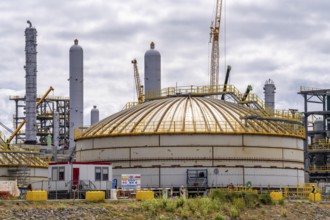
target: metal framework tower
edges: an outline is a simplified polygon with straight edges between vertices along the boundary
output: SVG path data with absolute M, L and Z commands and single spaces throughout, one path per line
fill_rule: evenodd
M 47 137 L 50 133 L 53 137 L 54 112 L 59 112 L 59 145 L 66 147 L 68 147 L 69 133 L 69 105 L 70 103 L 69 98 L 64 97 L 52 96 L 47 96 L 44 100 L 37 108 L 36 120 L 36 124 L 37 130 L 36 129 L 37 140 L 39 144 L 43 145 L 47 145 Z M 15 112 L 16 112 L 13 116 L 13 126 L 15 130 L 25 118 L 23 114 L 25 106 L 25 97 L 19 96 L 10 96 L 9 99 L 15 102 Z M 16 144 L 20 142 L 20 140 L 26 140 L 26 132 L 21 129 L 15 137 L 15 142 Z M 37 101 L 40 101 L 41 96 L 37 96 Z
M 311 182 L 318 181 L 323 181 L 330 182 L 330 143 L 329 139 L 330 135 L 330 126 L 328 126 L 330 119 L 330 89 L 319 89 L 305 88 L 301 87 L 299 94 L 303 95 L 304 101 L 304 124 L 306 128 L 306 139 L 304 143 L 305 159 L 305 170 L 308 170 L 309 175 L 309 179 Z M 322 109 L 314 111 L 315 105 L 317 105 Z M 309 110 L 309 107 L 314 103 L 313 110 Z M 313 129 L 309 124 L 311 121 L 313 124 Z M 315 117 L 317 119 L 316 124 L 314 121 Z
M 26 144 L 36 144 L 36 107 L 37 85 L 37 52 L 36 48 L 37 44 L 36 40 L 37 32 L 35 28 L 32 25 L 30 21 L 26 22 L 30 25 L 25 30 L 25 35 L 26 45 L 25 43 L 26 63 L 25 67 L 26 75 L 26 95 L 25 99 L 26 105 Z
M 221 18 L 222 4 L 222 0 L 217 0 L 216 5 L 216 10 L 214 24 L 211 25 L 210 40 L 212 44 L 211 58 L 210 73 L 210 85 L 211 87 L 219 84 L 219 61 L 220 57 L 219 46 L 219 40 L 220 30 Z

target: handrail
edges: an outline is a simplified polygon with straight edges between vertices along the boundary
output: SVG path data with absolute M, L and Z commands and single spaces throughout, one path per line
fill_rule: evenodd
M 301 114 L 297 112 L 293 113 L 288 110 L 277 110 L 273 111 L 265 108 L 265 102 L 255 94 L 249 93 L 245 100 L 243 102 L 243 95 L 235 86 L 230 84 L 225 85 L 205 86 L 195 86 L 171 87 L 160 89 L 162 90 L 151 91 L 145 94 L 145 99 L 148 100 L 160 99 L 170 97 L 180 96 L 184 95 L 193 96 L 207 96 L 227 94 L 232 96 L 237 103 L 244 104 L 254 104 L 259 110 L 259 114 L 262 113 L 265 117 L 272 118 L 279 118 L 298 121 L 301 121 Z M 128 106 L 124 106 L 129 108 L 134 106 Z
M 323 166 L 312 165 L 308 167 L 308 171 L 311 172 L 330 172 L 330 165 L 324 166 Z
M 284 123 L 275 121 L 271 123 L 263 123 L 263 126 L 253 120 L 249 120 L 249 126 L 242 126 L 242 124 L 236 121 L 207 121 L 209 122 L 201 121 L 164 121 L 158 122 L 158 121 L 147 123 L 142 123 L 136 124 L 136 122 L 120 123 L 113 123 L 110 127 L 102 128 L 97 134 L 93 135 L 86 133 L 87 128 L 79 129 L 75 129 L 74 134 L 74 139 L 86 138 L 93 136 L 108 136 L 115 135 L 138 134 L 179 133 L 217 133 L 240 134 L 256 134 L 279 135 L 292 136 L 305 138 L 305 130 L 303 125 Z

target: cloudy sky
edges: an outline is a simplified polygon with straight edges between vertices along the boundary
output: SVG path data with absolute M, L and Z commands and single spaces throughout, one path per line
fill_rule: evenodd
M 69 49 L 75 38 L 79 38 L 79 44 L 84 48 L 84 89 L 85 125 L 90 123 L 89 114 L 93 105 L 97 105 L 103 118 L 122 109 L 127 102 L 136 100 L 132 65 L 130 61 L 136 57 L 143 80 L 143 57 L 151 41 L 156 42 L 156 48 L 162 54 L 162 87 L 193 85 L 207 85 L 209 81 L 209 52 L 211 48 L 209 41 L 209 27 L 214 15 L 215 0 L 101 0 L 0 0 L 0 76 L 0 121 L 12 128 L 12 116 L 14 112 L 14 102 L 9 100 L 9 95 L 24 95 L 25 85 L 25 77 L 24 31 L 27 26 L 26 20 L 30 20 L 38 32 L 38 94 L 42 94 L 51 86 L 55 87 L 54 95 L 68 97 L 69 91 L 69 65 L 68 61 Z M 221 34 L 221 62 L 220 82 L 224 81 L 225 66 L 230 64 L 232 68 L 230 83 L 235 84 L 243 93 L 249 83 L 253 88 L 253 92 L 263 98 L 263 86 L 265 81 L 270 78 L 276 83 L 276 108 L 280 109 L 297 108 L 302 110 L 303 98 L 297 94 L 301 86 L 320 88 L 328 88 L 330 63 L 330 1 L 320 0 L 238 0 L 232 1 L 224 0 Z

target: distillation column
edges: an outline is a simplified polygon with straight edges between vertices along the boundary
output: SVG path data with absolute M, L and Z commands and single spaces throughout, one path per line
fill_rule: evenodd
M 78 41 L 76 38 L 74 41 L 74 45 L 70 47 L 69 63 L 70 75 L 69 79 L 70 83 L 70 119 L 69 146 L 71 149 L 75 146 L 74 137 L 74 129 L 76 128 L 83 127 L 83 48 L 78 45 Z
M 154 42 L 151 42 L 150 46 L 150 50 L 146 51 L 145 54 L 144 59 L 145 83 L 144 81 L 145 89 L 145 94 L 146 100 L 151 96 L 156 96 L 156 97 L 160 96 L 161 84 L 161 57 L 160 53 L 156 50 L 155 51 L 155 46 Z
M 37 44 L 36 40 L 37 32 L 35 28 L 32 25 L 30 21 L 26 22 L 30 25 L 25 30 L 25 38 L 26 42 L 25 45 L 26 63 L 25 67 L 26 75 L 26 95 L 25 99 L 26 105 L 26 124 L 25 128 L 26 132 L 26 139 L 25 143 L 30 144 L 36 144 L 36 107 L 37 85 L 37 49 L 36 51 Z
M 57 162 L 57 151 L 59 147 L 59 119 L 59 112 L 54 112 L 53 121 L 53 144 L 52 153 L 53 161 Z
M 264 88 L 265 100 L 265 105 L 266 109 L 270 110 L 270 111 L 274 112 L 275 108 L 275 92 L 276 88 L 274 84 L 273 80 L 269 79 L 265 82 Z
M 99 122 L 99 109 L 98 111 L 97 106 L 93 106 L 93 109 L 91 111 L 91 125 L 95 124 L 95 123 Z

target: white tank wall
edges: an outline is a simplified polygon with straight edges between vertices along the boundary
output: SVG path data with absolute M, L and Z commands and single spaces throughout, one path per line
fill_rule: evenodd
M 72 148 L 75 146 L 74 137 L 74 129 L 76 128 L 83 127 L 83 70 L 83 50 L 78 44 L 78 40 L 75 40 L 73 46 L 71 46 L 69 53 L 69 63 L 70 75 L 69 79 L 70 83 L 70 125 L 69 139 L 70 139 L 69 143 L 69 147 Z
M 265 174 L 261 173 L 259 178 L 258 173 L 258 184 L 266 185 L 271 178 L 271 173 L 266 173 L 272 170 L 278 170 L 281 184 L 293 184 L 302 183 L 304 166 L 303 159 L 303 140 L 292 137 L 250 135 L 220 135 L 201 134 L 197 135 L 168 135 L 122 136 L 78 140 L 77 145 L 77 161 L 108 161 L 113 163 L 114 171 L 119 170 L 124 170 L 124 173 L 135 173 L 141 170 L 149 170 L 156 166 L 160 166 L 162 171 L 161 178 L 169 184 L 175 184 L 170 179 L 175 178 L 176 172 L 182 172 L 185 174 L 177 174 L 179 180 L 184 178 L 184 182 L 180 182 L 180 186 L 186 181 L 185 170 L 190 167 L 197 168 L 224 166 L 233 168 L 238 166 L 254 170 L 252 171 L 269 169 Z M 237 182 L 242 181 L 242 174 L 234 174 L 222 182 L 228 184 L 228 181 Z M 174 176 L 171 177 L 164 175 L 168 168 L 170 173 L 172 170 Z M 256 178 L 254 175 L 247 173 L 244 175 Z M 292 175 L 290 170 L 296 171 Z M 126 171 L 126 167 L 130 172 Z
M 159 158 L 179 158 L 177 159 L 184 158 L 211 158 L 212 156 L 212 148 L 210 147 L 153 147 L 149 148 L 132 148 L 131 153 L 131 158 L 134 159 L 155 158 L 156 155 L 159 155 Z
M 141 183 L 142 187 L 161 187 L 186 186 L 186 175 L 187 169 L 208 169 L 208 187 L 224 187 L 230 184 L 239 185 L 245 185 L 249 180 L 254 187 L 267 186 L 294 186 L 304 183 L 304 171 L 295 169 L 262 168 L 225 167 L 193 167 L 191 168 L 142 168 L 120 169 L 115 169 L 113 178 L 117 179 L 119 187 L 120 187 L 121 174 L 141 174 Z M 219 173 L 214 175 L 214 169 L 218 169 Z
M 146 146 L 144 147 L 151 146 L 159 146 L 159 136 L 155 135 L 154 136 L 148 135 L 150 136 L 133 136 L 117 137 L 111 137 L 111 141 L 110 142 L 108 138 L 95 138 L 94 141 L 93 147 L 96 148 L 101 148 L 118 147 L 122 147 L 141 146 Z
M 82 139 L 77 142 L 77 146 L 81 149 L 102 148 L 121 147 L 144 146 L 175 146 L 179 145 L 194 146 L 205 146 L 205 143 L 210 146 L 250 146 L 261 147 L 266 145 L 268 147 L 277 147 L 299 149 L 303 150 L 303 143 L 302 139 L 288 137 L 276 136 L 245 135 L 210 135 L 206 134 L 204 135 L 152 135 L 130 136 L 102 137 L 91 139 Z
M 210 135 L 204 134 L 206 135 L 188 135 L 183 137 L 182 135 L 164 135 L 160 136 L 160 146 L 175 146 L 179 144 L 180 145 L 188 145 L 197 146 L 202 145 L 203 147 L 206 143 L 211 146 L 215 145 L 236 146 L 242 146 L 243 142 L 242 135 L 235 135 L 234 139 L 233 136 L 229 135 Z

